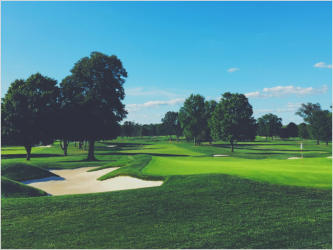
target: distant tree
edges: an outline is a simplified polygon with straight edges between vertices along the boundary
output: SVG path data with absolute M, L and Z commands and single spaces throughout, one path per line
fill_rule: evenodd
M 179 118 L 178 116 L 178 112 L 174 112 L 170 111 L 165 114 L 164 118 L 162 118 L 162 123 L 164 127 L 164 131 L 169 135 L 170 139 L 172 139 L 171 135 L 176 135 L 177 139 L 181 135 L 182 131 L 180 124 Z
M 184 104 L 181 108 L 179 112 L 179 120 L 185 136 L 187 140 L 193 139 L 194 145 L 199 145 L 203 137 L 203 130 L 208 126 L 207 123 L 205 109 L 205 100 L 203 96 L 199 95 L 193 95 L 193 93 L 190 97 L 185 100 Z
M 301 106 L 296 113 L 296 115 L 298 115 L 302 117 L 306 123 L 311 124 L 313 119 L 313 113 L 316 111 L 320 111 L 321 109 L 321 107 L 319 103 L 314 104 L 312 103 L 308 103 L 306 104 L 302 104 Z
M 31 153 L 31 149 L 33 146 L 42 142 L 52 142 L 55 137 L 55 128 L 56 124 L 55 115 L 59 107 L 59 91 L 56 80 L 49 78 L 38 73 L 32 75 L 26 80 L 15 80 L 9 88 L 1 104 L 2 128 L 2 144 L 6 144 L 9 137 L 11 141 L 9 142 L 24 146 L 27 154 L 26 159 L 30 161 Z
M 332 140 L 332 113 L 327 110 L 319 110 L 321 111 L 317 111 L 313 112 L 312 117 L 312 123 L 311 128 L 313 137 L 317 140 L 317 144 L 320 140 L 325 141 L 328 146 L 328 142 Z
M 273 140 L 273 136 L 275 136 L 279 135 L 280 130 L 282 126 L 282 118 L 280 118 L 273 114 L 269 113 L 270 114 L 266 114 L 259 118 L 258 119 L 258 129 L 259 135 L 263 136 L 269 137 L 271 137 Z
M 288 137 L 297 137 L 298 135 L 298 128 L 296 124 L 292 122 L 290 122 L 287 126 Z
M 211 100 L 209 101 L 205 101 L 205 109 L 207 124 L 208 125 L 205 129 L 204 134 L 205 132 L 205 140 L 209 141 L 209 143 L 211 143 L 213 139 L 211 132 L 212 128 L 212 117 L 217 105 L 217 103 L 215 100 Z
M 135 132 L 135 123 L 130 121 L 125 121 L 123 125 L 122 126 L 122 134 L 125 136 L 129 137 L 134 136 Z
M 223 94 L 221 99 L 214 111 L 212 118 L 212 122 L 213 130 L 212 135 L 217 139 L 221 139 L 230 142 L 231 146 L 231 151 L 234 152 L 234 145 L 236 141 L 253 140 L 255 137 L 256 124 L 253 115 L 253 111 L 252 107 L 249 103 L 247 98 L 242 94 L 234 94 L 227 92 Z
M 286 127 L 282 127 L 281 129 L 280 127 L 279 134 L 280 138 L 285 139 L 289 138 L 290 137 L 288 128 Z
M 308 127 L 306 123 L 302 123 L 298 125 L 298 136 L 303 139 L 309 139 L 310 137 L 308 130 Z
M 87 140 L 89 144 L 87 161 L 91 161 L 96 160 L 94 154 L 94 147 L 95 141 L 102 139 L 114 139 L 121 133 L 119 122 L 126 117 L 127 112 L 122 101 L 125 97 L 125 93 L 123 87 L 127 73 L 119 59 L 115 55 L 110 56 L 97 52 L 92 52 L 89 57 L 84 57 L 77 62 L 71 70 L 70 81 L 63 81 L 61 87 L 67 89 L 67 94 L 76 98 L 68 100 L 73 112 L 78 111 L 78 120 L 81 122 L 80 127 L 80 136 L 82 140 Z

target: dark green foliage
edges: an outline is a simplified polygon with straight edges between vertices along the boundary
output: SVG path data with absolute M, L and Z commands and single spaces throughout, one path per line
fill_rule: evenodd
M 17 80 L 12 83 L 1 104 L 2 128 L 2 145 L 11 144 L 22 145 L 26 148 L 27 154 L 27 160 L 30 160 L 31 147 L 42 142 L 52 142 L 55 137 L 56 115 L 59 105 L 58 101 L 59 97 L 59 91 L 56 80 L 37 74 L 32 75 L 26 80 Z
M 211 121 L 212 133 L 213 138 L 222 140 L 230 142 L 233 153 L 234 147 L 234 142 L 239 141 L 254 140 L 256 132 L 256 125 L 255 120 L 252 115 L 253 115 L 252 107 L 249 103 L 247 98 L 242 94 L 234 94 L 227 92 L 223 94 L 221 99 L 214 111 Z
M 179 118 L 182 129 L 185 136 L 187 140 L 193 139 L 195 145 L 200 144 L 201 141 L 204 140 L 206 133 L 206 129 L 208 129 L 208 123 L 206 115 L 205 100 L 203 96 L 199 95 L 193 95 L 193 93 L 190 97 L 185 100 L 184 104 L 181 108 L 179 112 Z
M 162 125 L 164 129 L 164 131 L 169 135 L 170 139 L 172 135 L 176 135 L 177 139 L 182 135 L 182 130 L 179 119 L 178 114 L 178 112 L 174 112 L 170 111 L 165 114 L 164 118 L 162 118 Z
M 1 194 L 2 198 L 14 198 L 29 197 L 44 196 L 48 195 L 47 193 L 43 191 L 23 184 L 7 178 L 2 176 L 1 177 Z
M 285 139 L 290 137 L 288 128 L 287 127 L 283 127 L 279 130 L 279 134 L 280 138 Z
M 296 124 L 292 122 L 291 122 L 287 125 L 286 129 L 287 128 L 289 138 L 290 137 L 297 137 L 298 135 L 298 128 Z
M 310 138 L 308 125 L 306 123 L 302 123 L 298 125 L 298 136 L 303 139 L 308 139 Z
M 11 179 L 13 180 L 20 181 L 50 177 L 56 177 L 58 176 L 42 168 L 25 163 L 16 162 L 12 162 L 10 163 L 2 164 L 1 167 L 1 175 Z
M 273 138 L 273 136 L 278 136 L 281 128 L 282 128 L 282 118 L 280 118 L 273 114 L 269 113 L 270 114 L 266 114 L 259 118 L 258 119 L 258 133 L 260 136 L 264 136 Z
M 265 184 L 231 176 L 221 175 L 198 175 L 194 176 L 173 176 L 161 187 L 105 193 L 51 197 L 41 197 L 25 199 L 2 199 L 1 241 L 3 248 L 78 248 L 102 249 L 123 248 L 204 248 L 263 248 L 267 249 L 282 248 L 322 248 L 331 249 L 332 245 L 332 190 L 322 190 Z
M 319 141 L 320 140 L 325 141 L 327 145 L 329 141 L 332 141 L 332 113 L 327 110 L 322 110 L 324 111 L 317 111 L 313 112 L 312 119 L 311 127 L 311 131 L 313 138 Z
M 301 116 L 304 120 L 306 122 L 310 124 L 312 123 L 313 119 L 313 113 L 316 111 L 320 111 L 321 109 L 321 107 L 319 103 L 314 104 L 312 103 L 308 103 L 306 104 L 302 104 L 298 111 L 296 112 L 296 116 L 297 115 Z
M 110 56 L 97 52 L 92 52 L 90 57 L 84 57 L 77 62 L 71 70 L 72 75 L 68 76 L 62 81 L 61 86 L 63 88 L 62 95 L 63 107 L 70 113 L 65 117 L 75 117 L 74 129 L 76 128 L 78 132 L 76 134 L 83 140 L 89 141 L 88 160 L 95 160 L 94 153 L 94 145 L 96 140 L 105 139 L 112 139 L 117 137 L 120 133 L 120 127 L 119 123 L 127 114 L 125 107 L 122 101 L 125 97 L 125 93 L 123 87 L 127 73 L 119 59 L 115 55 Z M 73 119 L 69 119 L 69 123 L 73 124 Z

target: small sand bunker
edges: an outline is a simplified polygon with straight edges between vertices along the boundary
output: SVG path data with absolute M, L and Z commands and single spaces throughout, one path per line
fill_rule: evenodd
M 299 157 L 290 157 L 287 159 L 302 159 Z
M 327 158 L 331 158 L 332 160 L 332 156 L 328 156 Z
M 213 157 L 228 157 L 230 155 L 215 154 L 217 155 L 213 155 Z
M 51 145 L 43 145 L 41 146 L 36 146 L 39 147 L 45 147 L 48 148 L 53 146 Z
M 52 179 L 48 178 L 27 181 L 23 183 L 40 189 L 52 195 L 77 194 L 102 192 L 122 190 L 142 188 L 159 186 L 164 183 L 161 181 L 148 181 L 135 178 L 127 176 L 121 176 L 109 179 L 102 181 L 96 179 L 106 174 L 119 168 L 109 168 L 96 171 L 86 172 L 97 167 L 83 167 L 83 168 L 59 170 L 52 170 L 51 172 L 61 177 Z
M 116 145 L 109 145 L 106 147 L 108 147 L 112 148 L 118 146 Z

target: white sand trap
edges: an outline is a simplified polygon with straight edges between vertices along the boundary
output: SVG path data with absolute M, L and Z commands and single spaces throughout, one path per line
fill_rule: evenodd
M 161 181 L 148 181 L 135 178 L 127 176 L 121 176 L 109 179 L 102 181 L 96 179 L 106 174 L 119 168 L 109 168 L 96 171 L 86 172 L 97 167 L 83 167 L 83 168 L 60 170 L 52 170 L 51 172 L 63 178 L 47 178 L 35 180 L 24 182 L 31 186 L 38 188 L 52 195 L 76 194 L 91 193 L 112 191 L 142 188 L 159 186 L 164 183 Z
M 116 145 L 109 145 L 106 147 L 108 147 L 112 148 L 118 146 Z
M 302 159 L 299 157 L 290 157 L 287 159 Z
M 332 160 L 332 156 L 328 156 L 327 158 L 331 158 Z
M 226 155 L 216 154 L 217 155 L 213 155 L 213 157 L 228 157 L 230 155 Z
M 45 147 L 48 148 L 53 146 L 51 145 L 45 145 L 43 146 L 36 146 L 39 147 Z

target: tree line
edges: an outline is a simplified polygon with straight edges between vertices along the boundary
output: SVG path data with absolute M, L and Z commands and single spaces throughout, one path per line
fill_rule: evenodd
M 125 94 L 123 86 L 127 77 L 127 72 L 118 58 L 114 55 L 109 56 L 99 52 L 92 52 L 89 57 L 84 57 L 75 63 L 68 76 L 63 79 L 58 86 L 57 81 L 39 73 L 34 74 L 26 79 L 18 79 L 13 82 L 1 102 L 2 145 L 21 145 L 25 147 L 27 154 L 26 160 L 30 160 L 32 146 L 43 144 L 49 144 L 56 140 L 60 140 L 60 145 L 66 157 L 69 141 L 78 141 L 81 146 L 83 142 L 88 142 L 88 161 L 95 161 L 94 148 L 95 142 L 99 140 L 114 139 L 119 135 L 128 136 L 149 136 L 168 135 L 171 139 L 173 134 L 178 138 L 184 135 L 187 141 L 192 141 L 196 146 L 205 141 L 210 142 L 220 140 L 230 142 L 232 152 L 237 141 L 253 141 L 257 135 L 268 137 L 280 136 L 281 138 L 296 137 L 316 139 L 318 144 L 320 140 L 327 142 L 331 141 L 332 131 L 332 113 L 327 110 L 322 110 L 319 104 L 305 103 L 296 113 L 303 118 L 304 122 L 297 126 L 295 123 L 289 123 L 286 127 L 282 127 L 282 119 L 273 114 L 266 114 L 256 120 L 253 116 L 253 108 L 244 94 L 225 92 L 218 102 L 212 100 L 208 101 L 202 96 L 193 94 L 188 97 L 178 112 L 167 111 L 160 124 L 147 124 L 141 125 L 133 122 L 127 121 L 120 125 L 120 123 L 127 115 L 123 101 Z

